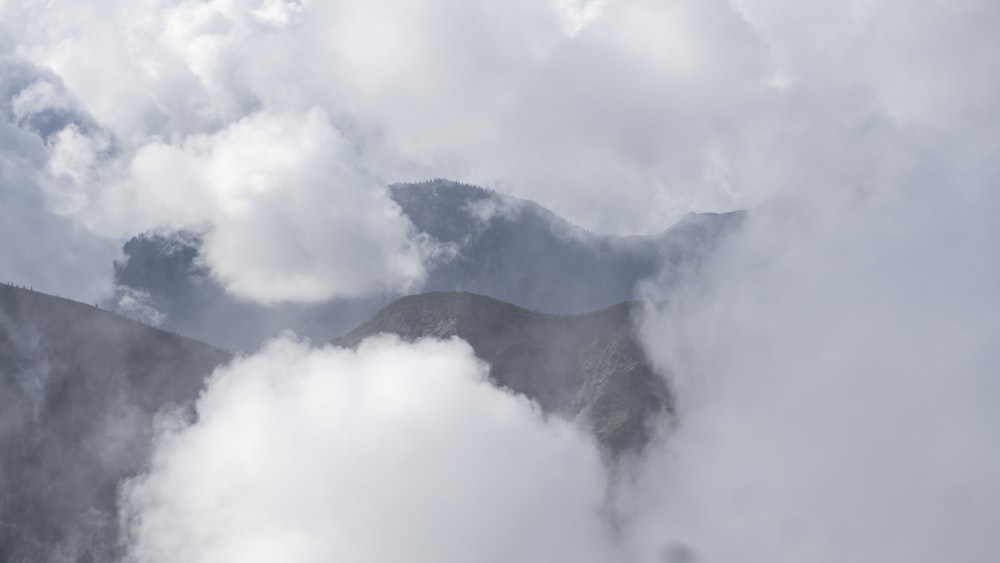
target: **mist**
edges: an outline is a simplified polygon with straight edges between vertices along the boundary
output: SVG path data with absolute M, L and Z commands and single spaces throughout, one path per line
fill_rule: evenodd
M 681 290 L 665 293 L 654 279 L 640 290 L 649 305 L 642 323 L 647 349 L 654 361 L 674 374 L 679 425 L 661 447 L 650 455 L 634 500 L 636 546 L 655 546 L 666 537 L 708 561 L 991 561 L 1000 550 L 994 531 L 1000 519 L 1000 487 L 995 476 L 1000 465 L 1000 420 L 993 405 L 999 389 L 996 376 L 1000 270 L 997 185 L 1000 169 L 991 155 L 1000 144 L 995 121 L 988 119 L 975 69 L 956 60 L 947 73 L 968 72 L 959 83 L 936 73 L 940 112 L 872 117 L 841 146 L 811 137 L 788 155 L 796 159 L 789 185 L 752 211 L 743 227 Z M 818 107 L 835 99 L 838 108 L 847 97 L 824 93 L 809 98 Z M 829 88 L 848 88 L 854 77 L 847 70 Z M 945 58 L 977 41 L 955 41 Z M 931 31 L 918 24 L 906 32 L 909 41 L 918 30 Z M 948 27 L 948 19 L 933 26 L 935 33 Z M 882 32 L 904 24 L 897 19 Z M 816 136 L 827 130 L 813 123 Z

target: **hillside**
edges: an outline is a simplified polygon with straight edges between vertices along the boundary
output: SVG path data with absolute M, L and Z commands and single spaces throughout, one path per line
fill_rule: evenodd
M 116 492 L 120 480 L 139 471 L 148 459 L 153 429 L 153 415 L 166 405 L 182 404 L 196 398 L 208 373 L 229 358 L 228 354 L 205 344 L 137 323 L 92 306 L 6 285 L 0 285 L 0 452 L 0 561 L 16 562 L 77 560 L 64 558 L 82 556 L 81 561 L 112 561 L 117 537 Z
M 208 345 L 135 322 L 92 306 L 7 285 L 0 285 L 0 480 L 0 561 L 113 561 L 118 555 L 117 489 L 122 480 L 141 471 L 150 457 L 155 415 L 165 409 L 185 407 L 198 396 L 206 376 L 231 356 Z M 408 339 L 460 336 L 471 344 L 478 356 L 490 364 L 493 383 L 534 399 L 544 412 L 576 421 L 591 429 L 610 455 L 635 452 L 651 438 L 648 423 L 655 417 L 671 416 L 671 398 L 667 384 L 650 370 L 631 330 L 632 304 L 625 303 L 582 315 L 546 315 L 483 296 L 462 292 L 437 292 L 400 298 L 334 344 L 353 347 L 367 336 L 389 331 Z
M 398 299 L 355 330 L 333 343 L 352 348 L 369 336 L 380 333 L 394 333 L 409 341 L 425 337 L 447 338 L 455 335 L 469 342 L 478 356 L 491 365 L 491 377 L 496 384 L 535 399 L 545 412 L 576 420 L 592 430 L 602 445 L 613 454 L 639 450 L 650 437 L 647 423 L 653 417 L 668 416 L 671 411 L 671 396 L 666 383 L 651 370 L 633 333 L 632 324 L 633 304 L 624 303 L 591 313 L 567 316 L 538 313 L 487 297 L 464 292 L 433 292 Z

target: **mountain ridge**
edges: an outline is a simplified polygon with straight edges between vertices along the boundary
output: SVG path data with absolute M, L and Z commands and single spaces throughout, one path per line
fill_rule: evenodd
M 490 365 L 490 378 L 498 386 L 529 397 L 538 403 L 544 412 L 575 420 L 592 431 L 604 448 L 613 455 L 638 452 L 651 439 L 649 423 L 655 418 L 673 416 L 672 394 L 665 380 L 655 374 L 646 359 L 634 330 L 633 320 L 638 304 L 634 302 L 621 303 L 596 311 L 573 315 L 554 315 L 529 310 L 488 297 L 465 292 L 430 292 L 400 298 L 378 312 L 368 321 L 332 343 L 353 348 L 366 338 L 382 333 L 391 333 L 410 341 L 428 337 L 441 338 L 460 337 L 472 346 L 477 356 Z
M 657 235 L 616 237 L 594 234 L 570 223 L 537 203 L 471 185 L 441 179 L 388 186 L 389 194 L 417 231 L 457 250 L 449 259 L 428 263 L 428 276 L 420 291 L 468 291 L 549 313 L 574 313 L 593 310 L 632 299 L 636 283 L 668 270 L 658 277 L 669 284 L 697 269 L 719 242 L 742 223 L 744 213 L 690 215 Z M 339 299 L 312 305 L 286 304 L 265 307 L 231 297 L 197 260 L 200 238 L 196 233 L 176 232 L 138 235 L 124 245 L 125 260 L 114 264 L 119 297 L 107 306 L 122 310 L 122 303 L 139 303 L 164 316 L 164 327 L 230 349 L 249 350 L 286 328 L 317 341 L 326 341 L 353 328 L 401 294 L 385 294 L 357 300 Z

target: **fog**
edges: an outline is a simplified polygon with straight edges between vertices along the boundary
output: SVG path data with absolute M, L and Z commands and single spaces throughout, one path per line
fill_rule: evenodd
M 601 517 L 606 472 L 592 437 L 565 421 L 546 420 L 529 400 L 503 392 L 486 380 L 486 367 L 461 340 L 402 343 L 391 337 L 369 339 L 355 351 L 336 348 L 316 349 L 287 336 L 269 344 L 255 356 L 238 360 L 213 376 L 197 404 L 197 424 L 166 417 L 149 473 L 123 487 L 131 541 L 129 560 L 144 563 L 187 561 L 434 561 L 608 561 L 610 532 Z
M 905 199 L 853 201 L 808 209 L 792 220 L 781 220 L 789 210 L 781 206 L 757 216 L 710 269 L 709 281 L 662 302 L 645 321 L 646 341 L 655 359 L 674 368 L 680 425 L 645 469 L 639 534 L 652 543 L 669 528 L 671 535 L 711 561 L 881 561 L 992 560 L 1000 548 L 992 531 L 1000 519 L 1000 490 L 994 477 L 999 466 L 1000 421 L 992 404 L 996 391 L 997 284 L 1000 265 L 989 249 L 999 233 L 983 216 L 997 198 L 984 190 L 957 191 L 914 187 Z
M 636 494 L 636 545 L 653 545 L 668 536 L 709 561 L 990 561 L 1000 550 L 993 531 L 1000 520 L 1000 488 L 995 477 L 1000 461 L 1000 419 L 992 405 L 996 392 L 1000 259 L 996 253 L 999 167 L 990 155 L 1000 144 L 994 113 L 984 96 L 996 86 L 980 75 L 982 29 L 998 22 L 993 11 L 967 3 L 930 17 L 868 5 L 888 17 L 859 32 L 864 44 L 899 40 L 825 80 L 828 91 L 804 94 L 800 102 L 830 109 L 826 117 L 809 123 L 811 136 L 789 151 L 787 186 L 752 211 L 742 231 L 679 291 L 665 294 L 654 279 L 640 291 L 650 302 L 642 328 L 653 360 L 672 369 L 678 394 L 679 426 L 660 450 L 652 454 Z M 901 67 L 919 69 L 905 93 L 897 89 Z M 892 103 L 843 129 L 849 118 L 891 98 Z M 959 35 L 956 17 L 968 25 Z M 963 19 L 975 12 L 982 20 Z

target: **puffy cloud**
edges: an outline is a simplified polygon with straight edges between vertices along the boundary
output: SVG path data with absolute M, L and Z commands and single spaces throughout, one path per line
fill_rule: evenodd
M 611 553 L 610 531 L 601 515 L 606 475 L 595 444 L 576 428 L 557 420 L 546 420 L 527 399 L 502 392 L 485 380 L 486 367 L 474 357 L 470 346 L 458 340 L 403 343 L 388 337 L 365 341 L 357 351 L 334 348 L 317 349 L 285 337 L 215 373 L 197 404 L 197 422 L 166 421 L 149 473 L 125 487 L 122 502 L 131 515 L 130 560 L 145 563 L 173 561 L 400 561 L 607 561 Z
M 422 282 L 425 260 L 435 252 L 435 245 L 416 236 L 410 224 L 371 176 L 353 166 L 352 147 L 331 125 L 324 111 L 316 109 L 302 114 L 255 113 L 213 135 L 189 135 L 181 144 L 150 143 L 139 149 L 129 163 L 129 171 L 112 187 L 102 186 L 88 219 L 97 228 L 117 227 L 121 233 L 134 232 L 150 224 L 206 231 L 200 257 L 213 274 L 234 294 L 262 302 L 285 301 L 319 301 L 334 297 L 356 297 L 379 291 L 406 289 Z
M 103 130 L 85 130 L 70 124 L 51 137 L 42 185 L 51 210 L 71 216 L 95 233 L 114 239 L 145 230 L 165 228 L 205 232 L 201 257 L 210 272 L 234 295 L 264 303 L 283 301 L 315 302 L 337 297 L 356 297 L 419 286 L 425 274 L 424 263 L 440 250 L 434 242 L 415 233 L 410 223 L 387 196 L 383 186 L 355 162 L 354 149 L 332 124 L 323 110 L 314 109 L 301 113 L 256 112 L 213 134 L 195 133 L 169 143 L 154 139 L 134 149 L 121 148 Z

